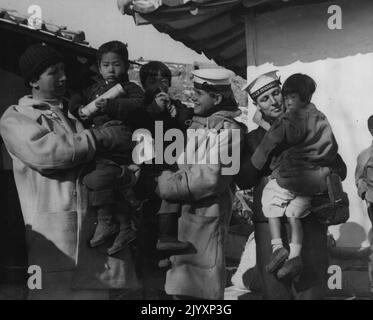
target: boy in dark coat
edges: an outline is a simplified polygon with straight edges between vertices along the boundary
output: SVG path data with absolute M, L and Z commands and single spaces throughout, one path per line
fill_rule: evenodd
M 145 91 L 144 105 L 151 120 L 152 128 L 148 128 L 154 133 L 154 125 L 156 121 L 161 121 L 165 132 L 170 129 L 178 129 L 185 131 L 188 126 L 188 120 L 192 119 L 193 115 L 193 109 L 185 106 L 178 100 L 171 99 L 168 93 L 171 85 L 172 74 L 170 70 L 163 62 L 153 61 L 144 65 L 140 70 L 140 75 L 141 83 Z M 178 241 L 178 221 L 180 214 L 180 204 L 176 203 L 171 203 L 165 200 L 162 200 L 160 208 L 157 213 L 159 218 L 159 229 L 157 249 L 163 251 L 182 251 L 188 249 L 190 244 Z M 162 171 L 172 168 L 172 164 L 153 164 L 147 167 L 155 177 L 159 176 Z
M 70 111 L 84 122 L 86 127 L 96 127 L 107 126 L 122 120 L 124 130 L 128 138 L 123 141 L 123 147 L 120 152 L 109 154 L 104 158 L 97 158 L 90 172 L 85 175 L 84 180 L 85 185 L 90 189 L 90 205 L 96 207 L 97 215 L 97 226 L 94 234 L 90 242 L 92 248 L 107 242 L 115 235 L 115 239 L 113 244 L 107 251 L 109 255 L 116 254 L 136 238 L 135 232 L 132 227 L 132 220 L 130 214 L 141 209 L 141 203 L 135 198 L 132 188 L 136 182 L 136 175 L 131 171 L 138 172 L 138 167 L 132 165 L 132 153 L 134 145 L 132 141 L 132 131 L 141 125 L 141 112 L 144 96 L 141 88 L 128 80 L 128 70 L 129 66 L 127 46 L 120 41 L 112 41 L 104 44 L 98 49 L 97 56 L 99 69 L 101 77 L 99 81 L 81 94 L 72 97 L 70 105 Z M 86 104 L 94 100 L 119 83 L 121 93 L 113 99 L 100 99 L 94 102 L 94 110 L 90 115 L 83 109 Z M 115 190 L 120 190 L 120 196 L 124 201 L 125 213 L 122 208 L 116 208 L 117 198 Z

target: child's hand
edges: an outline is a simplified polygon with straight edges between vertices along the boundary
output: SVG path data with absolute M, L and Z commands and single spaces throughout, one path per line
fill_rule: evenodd
M 154 100 L 162 112 L 167 109 L 170 104 L 170 98 L 168 94 L 164 92 L 161 92 L 157 94 Z
M 105 109 L 107 105 L 108 100 L 106 99 L 100 99 L 96 101 L 95 104 L 97 108 L 101 111 L 105 111 Z
M 89 119 L 90 117 L 86 114 L 81 111 L 84 106 L 82 105 L 78 108 L 78 112 L 80 119 L 84 121 Z
M 135 175 L 136 179 L 137 182 L 138 180 L 141 172 L 140 167 L 140 166 L 135 164 L 131 164 L 126 167 Z
M 173 119 L 174 118 L 177 116 L 177 110 L 175 106 L 176 105 L 170 104 L 167 107 L 167 109 Z
M 117 5 L 120 11 L 123 15 L 126 14 L 132 14 L 133 6 L 133 0 L 118 0 L 117 3 Z

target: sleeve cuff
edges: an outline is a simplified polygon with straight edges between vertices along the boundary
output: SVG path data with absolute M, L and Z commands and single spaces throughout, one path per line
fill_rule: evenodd
M 187 175 L 185 171 L 179 171 L 175 173 L 165 172 L 159 177 L 158 182 L 159 190 L 161 198 L 164 199 L 177 202 L 189 202 L 193 201 L 193 199 L 188 186 L 188 180 Z

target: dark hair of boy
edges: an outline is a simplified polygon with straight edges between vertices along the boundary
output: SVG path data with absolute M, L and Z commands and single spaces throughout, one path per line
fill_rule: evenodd
M 172 74 L 170 70 L 164 63 L 157 61 L 152 61 L 140 67 L 140 73 L 139 71 L 140 76 L 140 80 L 143 87 L 144 88 L 145 88 L 145 84 L 148 77 L 151 76 L 157 77 L 160 73 L 161 77 L 166 78 L 169 82 L 170 87 L 171 85 Z
M 108 53 L 114 53 L 118 55 L 126 65 L 126 67 L 127 71 L 129 67 L 128 52 L 127 45 L 122 42 L 118 41 L 110 41 L 101 45 L 98 49 L 96 54 L 98 65 L 101 61 L 103 56 L 104 55 Z
M 282 93 L 283 97 L 295 93 L 299 94 L 301 101 L 305 103 L 310 103 L 312 96 L 316 89 L 316 82 L 310 77 L 307 75 L 298 73 L 289 77 L 284 83 L 282 87 Z

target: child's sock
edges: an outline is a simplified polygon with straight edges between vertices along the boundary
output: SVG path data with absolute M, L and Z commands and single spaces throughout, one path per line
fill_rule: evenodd
M 294 243 L 290 243 L 289 245 L 290 249 L 289 258 L 287 259 L 291 259 L 300 256 L 302 247 L 302 244 Z
M 272 252 L 274 252 L 278 249 L 279 249 L 283 247 L 283 243 L 281 238 L 274 238 L 276 239 L 272 239 L 271 242 L 272 248 Z

